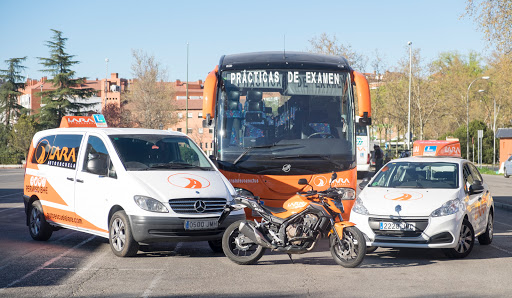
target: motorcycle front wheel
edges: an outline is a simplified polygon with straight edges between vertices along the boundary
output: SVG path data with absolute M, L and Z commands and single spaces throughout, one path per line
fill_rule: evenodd
M 343 235 L 340 235 L 342 241 L 339 241 L 336 235 L 333 232 L 330 237 L 330 250 L 333 257 L 337 264 L 347 268 L 353 268 L 359 266 L 363 260 L 365 256 L 366 252 L 366 243 L 363 234 L 357 228 L 353 226 L 343 228 Z
M 245 243 L 250 240 L 246 236 L 239 232 L 239 227 L 242 220 L 233 223 L 228 227 L 224 233 L 222 240 L 222 248 L 226 256 L 232 261 L 238 264 L 245 265 L 253 264 L 257 262 L 264 254 L 266 249 L 263 247 L 254 243 Z

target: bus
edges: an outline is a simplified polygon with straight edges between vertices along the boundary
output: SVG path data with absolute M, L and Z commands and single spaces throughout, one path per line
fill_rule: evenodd
M 360 117 L 356 116 L 356 141 L 357 163 L 357 170 L 360 174 L 365 176 L 370 171 L 371 161 L 371 150 L 370 145 L 369 126 L 365 125 L 359 125 L 358 121 L 359 121 Z
M 369 87 L 365 77 L 352 69 L 343 57 L 299 52 L 257 52 L 222 56 L 218 65 L 208 75 L 204 82 L 203 115 L 205 126 L 214 126 L 214 154 L 209 156 L 241 195 L 259 196 L 265 206 L 277 208 L 299 191 L 308 189 L 323 190 L 328 189 L 332 172 L 337 172 L 337 178 L 331 185 L 340 188 L 348 200 L 344 202 L 346 213 L 342 216 L 347 220 L 355 198 L 356 180 L 356 164 L 355 91 L 357 95 L 361 125 L 371 125 L 371 108 Z M 310 186 L 298 185 L 298 179 L 306 178 Z

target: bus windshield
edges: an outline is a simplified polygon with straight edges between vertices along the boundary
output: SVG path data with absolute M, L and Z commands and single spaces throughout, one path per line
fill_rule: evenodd
M 351 80 L 348 72 L 301 70 L 273 70 L 235 70 L 222 72 L 216 115 L 216 135 L 215 139 L 217 152 L 216 158 L 220 168 L 228 171 L 273 175 L 296 175 L 322 173 L 345 170 L 355 167 L 355 151 L 354 112 Z

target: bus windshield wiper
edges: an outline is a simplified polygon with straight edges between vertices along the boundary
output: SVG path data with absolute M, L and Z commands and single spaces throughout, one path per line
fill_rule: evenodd
M 270 159 L 280 159 L 299 158 L 321 158 L 343 169 L 343 164 L 340 163 L 334 160 L 328 156 L 324 155 L 312 155 L 305 154 L 301 155 L 297 155 L 279 156 L 275 156 Z
M 269 145 L 264 145 L 248 147 L 244 148 L 247 149 L 234 160 L 233 165 L 235 165 L 240 161 L 242 157 L 246 155 L 246 154 L 254 149 L 265 148 L 270 148 L 284 146 L 291 146 L 300 145 L 298 144 L 273 144 Z

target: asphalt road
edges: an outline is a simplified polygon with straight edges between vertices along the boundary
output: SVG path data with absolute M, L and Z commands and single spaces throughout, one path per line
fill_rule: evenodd
M 166 244 L 147 247 L 134 258 L 119 258 L 113 255 L 106 239 L 68 230 L 56 231 L 48 242 L 33 241 L 29 235 L 21 198 L 22 190 L 23 170 L 1 169 L 0 174 L 0 297 L 89 297 L 93 296 L 112 297 L 259 297 L 263 296 L 278 297 L 319 296 L 410 297 L 439 296 L 448 297 L 485 296 L 509 297 L 512 292 L 511 274 L 512 262 L 512 211 L 497 208 L 495 222 L 495 238 L 491 245 L 483 246 L 476 243 L 472 252 L 467 258 L 460 260 L 447 259 L 440 250 L 414 249 L 380 249 L 367 256 L 360 267 L 348 270 L 335 264 L 324 241 L 311 253 L 294 256 L 295 264 L 290 263 L 287 254 L 267 253 L 257 265 L 245 266 L 236 265 L 221 254 L 213 253 L 205 242 Z M 496 180 L 486 177 L 493 193 L 506 195 L 512 193 L 512 178 L 503 183 L 503 176 Z

